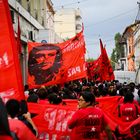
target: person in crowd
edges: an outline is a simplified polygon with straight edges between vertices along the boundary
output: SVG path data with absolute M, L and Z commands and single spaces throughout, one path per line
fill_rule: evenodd
M 68 88 L 65 88 L 63 93 L 61 95 L 63 99 L 76 99 L 76 96 L 73 91 Z
M 54 93 L 53 93 L 49 95 L 48 96 L 48 100 L 50 104 L 54 104 L 58 105 L 58 104 L 62 103 L 62 99 L 58 94 Z
M 138 91 L 139 100 L 138 101 L 139 106 L 140 104 L 140 88 Z
M 139 100 L 138 89 L 137 90 L 134 82 L 130 82 L 132 83 L 128 83 L 130 84 L 128 85 L 130 90 L 131 90 L 134 96 L 134 100 L 138 101 Z
M 112 96 L 116 96 L 117 94 L 117 90 L 115 85 L 112 81 L 112 83 L 110 83 L 108 90 L 109 95 Z
M 71 138 L 73 140 L 79 139 L 80 140 L 84 140 L 88 139 L 93 140 L 98 140 L 102 138 L 102 133 L 104 129 L 107 134 L 109 140 L 113 139 L 112 138 L 112 133 L 108 125 L 107 120 L 106 118 L 105 120 L 105 116 L 102 111 L 102 110 L 95 106 L 95 97 L 91 92 L 83 91 L 81 94 L 81 95 L 78 100 L 78 109 L 74 114 L 70 120 L 68 121 L 68 125 L 69 129 L 72 129 L 72 133 Z
M 48 93 L 47 88 L 46 90 L 45 86 L 41 86 L 36 92 L 36 93 L 38 96 L 40 100 L 44 100 L 47 99 Z
M 29 92 L 29 87 L 26 83 L 26 85 L 24 85 L 24 94 L 28 96 Z
M 39 98 L 37 94 L 33 93 L 34 94 L 30 94 L 27 99 L 27 102 L 38 103 Z
M 19 101 L 18 101 L 14 99 L 9 99 L 6 103 L 6 107 L 7 109 L 9 122 L 10 126 L 10 130 L 11 130 L 16 133 L 17 136 L 19 140 L 37 140 L 36 136 L 35 136 L 29 128 L 25 125 L 23 121 L 19 120 L 18 117 L 20 109 L 20 105 Z
M 12 137 L 11 132 L 9 127 L 8 118 L 7 111 L 5 107 L 4 103 L 0 97 L 0 140 L 12 140 Z
M 34 134 L 37 136 L 38 134 L 37 128 L 33 121 L 32 120 L 31 115 L 28 111 L 28 109 L 27 102 L 25 100 L 21 100 L 20 103 L 20 109 L 18 117 L 18 119 L 22 121 L 33 133 Z
M 122 117 L 122 121 L 132 121 L 136 119 L 137 119 L 137 118 L 139 114 L 139 108 L 137 104 L 135 104 L 134 100 L 134 96 L 132 92 L 133 91 L 127 90 L 127 94 L 126 92 L 124 98 L 123 103 L 120 103 L 118 106 L 118 115 L 121 119 Z

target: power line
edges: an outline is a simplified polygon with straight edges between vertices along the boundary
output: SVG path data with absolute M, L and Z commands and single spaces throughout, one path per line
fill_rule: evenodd
M 118 18 L 119 17 L 127 14 L 133 11 L 134 10 L 136 10 L 136 7 L 132 9 L 128 11 L 127 11 L 115 16 L 109 18 L 98 22 L 96 23 L 85 26 L 86 28 L 91 26 L 94 25 L 100 24 L 104 22 L 107 22 L 114 19 L 114 18 Z
M 102 24 L 100 23 L 107 22 L 114 19 L 127 14 L 131 12 L 133 12 L 131 11 L 136 9 L 134 8 L 130 10 L 122 13 L 120 14 L 109 18 L 98 22 L 96 23 L 85 26 L 83 27 L 86 28 L 91 27 L 93 25 Z M 64 33 L 74 32 L 74 30 L 71 30 L 63 32 Z
M 68 3 L 63 5 L 55 6 L 55 8 L 59 8 L 67 6 L 75 5 L 76 4 L 80 4 L 82 2 L 89 1 L 87 0 L 80 0 L 82 1 L 78 1 L 73 3 Z
M 100 42 L 97 42 L 93 43 L 86 43 L 86 45 L 98 45 L 99 43 Z M 111 42 L 115 40 L 111 38 L 111 39 L 104 40 L 104 42 Z

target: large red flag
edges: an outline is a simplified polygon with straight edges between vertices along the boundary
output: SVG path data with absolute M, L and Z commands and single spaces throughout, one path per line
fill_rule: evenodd
M 32 88 L 39 87 L 42 85 L 47 85 L 60 84 L 65 82 L 83 78 L 87 76 L 86 70 L 85 67 L 85 43 L 83 34 L 83 30 L 71 39 L 59 44 L 47 44 L 31 42 L 28 43 L 28 51 L 29 55 L 28 64 L 28 83 L 31 89 Z
M 16 41 L 14 35 L 10 13 L 9 9 L 8 2 L 7 0 L 0 0 L 0 15 L 1 19 L 0 26 L 0 42 L 1 46 L 0 53 L 0 96 L 4 99 L 14 98 L 19 99 L 24 99 L 23 88 L 22 80 L 21 76 L 20 65 L 18 57 L 17 46 Z
M 101 59 L 100 63 L 101 69 L 100 68 L 101 81 L 106 81 L 104 80 L 109 81 L 116 79 L 115 78 L 114 73 L 110 62 L 105 48 L 104 49 L 103 44 L 100 38 L 100 42 L 101 54 Z

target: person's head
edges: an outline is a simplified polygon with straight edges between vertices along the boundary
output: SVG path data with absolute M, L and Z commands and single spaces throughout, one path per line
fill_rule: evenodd
M 133 91 L 128 90 L 124 97 L 124 103 L 132 103 L 134 98 L 134 96 L 132 92 Z
M 95 103 L 95 97 L 93 93 L 85 91 L 83 91 L 80 96 L 78 100 L 78 107 L 81 108 L 85 108 L 89 106 L 93 106 Z
M 58 104 L 62 103 L 62 98 L 58 95 L 55 93 L 50 93 L 52 94 L 48 95 L 48 100 L 50 104 Z
M 20 103 L 20 115 L 25 114 L 28 112 L 28 108 L 27 101 L 23 100 L 21 100 Z
M 1 98 L 0 99 L 0 135 L 11 135 L 10 132 L 8 120 L 7 111 L 3 102 Z
M 41 99 L 46 99 L 48 95 L 48 92 L 46 88 L 41 88 L 43 87 L 39 88 L 36 92 L 36 93 L 40 100 Z
M 29 85 L 25 84 L 27 85 L 24 85 L 24 91 L 29 90 Z
M 129 83 L 129 88 L 133 93 L 135 88 L 135 83 L 134 82 L 130 82 L 132 83 Z
M 40 85 L 46 83 L 50 81 L 54 78 L 55 78 L 55 73 L 56 75 L 59 71 L 59 69 L 61 66 L 62 53 L 60 48 L 57 46 L 56 46 L 49 44 L 44 44 L 39 46 L 33 47 L 33 48 L 29 53 L 28 68 L 29 74 L 32 76 L 34 76 L 34 80 L 35 84 L 39 84 Z
M 37 103 L 39 98 L 37 94 L 33 93 L 34 94 L 30 94 L 27 99 L 27 102 Z
M 11 118 L 15 118 L 19 113 L 20 109 L 20 104 L 18 100 L 13 99 L 9 99 L 6 103 L 6 105 L 7 111 L 9 115 Z

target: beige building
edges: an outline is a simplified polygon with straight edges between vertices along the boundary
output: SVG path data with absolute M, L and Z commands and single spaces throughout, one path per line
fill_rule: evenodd
M 82 30 L 82 22 L 81 13 L 79 9 L 65 9 L 63 8 L 61 9 L 55 13 L 54 18 L 54 25 L 55 31 L 59 37 L 63 38 L 65 40 L 69 39 L 73 37 L 79 32 Z

